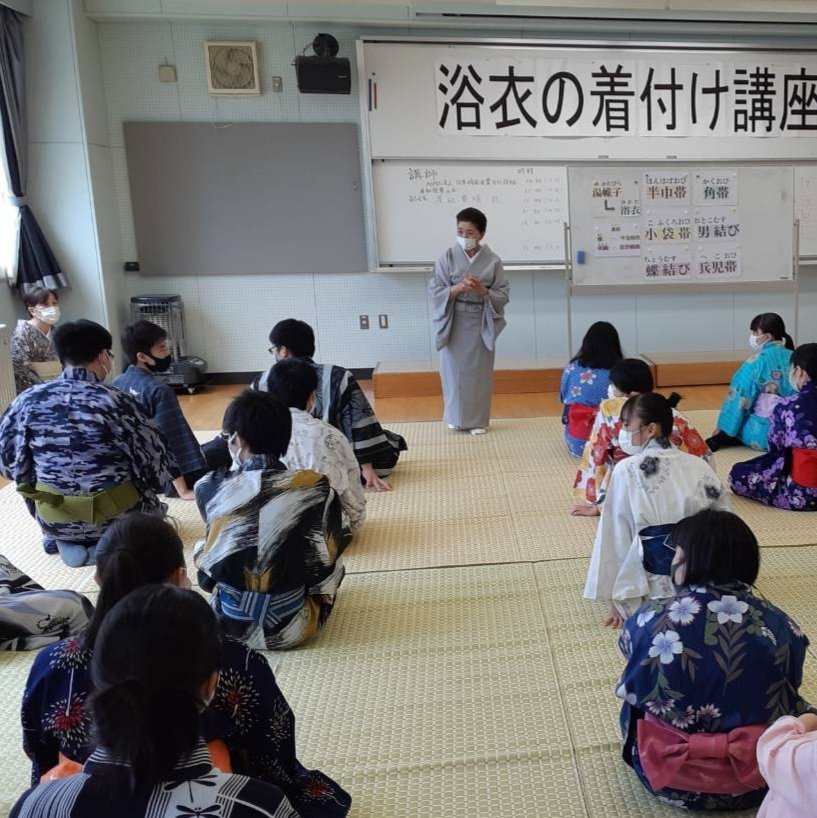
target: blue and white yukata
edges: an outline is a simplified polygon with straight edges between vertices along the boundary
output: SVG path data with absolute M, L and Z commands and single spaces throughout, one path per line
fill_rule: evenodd
M 562 415 L 565 440 L 570 454 L 575 457 L 581 457 L 586 443 L 591 434 L 600 403 L 608 397 L 609 377 L 609 369 L 583 367 L 580 362 L 571 361 L 563 371 L 560 388 L 560 400 L 564 407 Z
M 678 590 L 668 598 L 650 601 L 625 622 L 619 644 L 627 663 L 615 693 L 622 700 L 621 721 L 624 760 L 634 768 L 643 785 L 663 803 L 691 810 L 737 810 L 758 806 L 766 791 L 761 778 L 753 789 L 736 794 L 679 790 L 671 785 L 675 767 L 683 767 L 685 734 L 720 734 L 714 740 L 705 740 L 691 753 L 698 761 L 711 764 L 727 753 L 735 729 L 768 725 L 781 716 L 799 714 L 810 708 L 799 694 L 808 640 L 796 624 L 780 609 L 753 594 L 749 587 L 739 583 L 718 587 L 691 587 Z M 646 718 L 659 728 L 668 727 L 677 731 L 671 752 L 659 753 L 659 762 L 648 779 L 639 751 L 639 723 Z M 734 758 L 735 768 L 750 773 L 756 765 L 753 747 Z M 665 786 L 653 788 L 650 779 Z
M 131 510 L 163 515 L 166 507 L 157 499 L 156 488 L 171 480 L 177 468 L 163 436 L 130 395 L 100 381 L 96 375 L 86 368 L 69 367 L 55 380 L 30 387 L 15 400 L 0 421 L 0 474 L 18 484 L 18 491 L 36 502 L 36 516 L 46 541 L 55 541 L 65 563 L 73 567 L 95 563 L 95 546 L 109 524 Z
M 759 351 L 744 362 L 733 376 L 717 422 L 718 429 L 728 436 L 738 438 L 746 445 L 757 450 L 766 450 L 768 446 L 768 420 L 778 401 L 793 394 L 794 390 L 789 383 L 788 374 L 792 352 L 786 348 L 783 341 L 768 341 Z

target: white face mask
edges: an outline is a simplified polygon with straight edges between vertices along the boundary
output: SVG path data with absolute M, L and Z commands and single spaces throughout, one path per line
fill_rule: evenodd
M 618 397 L 615 392 L 615 388 L 611 382 L 609 385 L 608 383 L 607 395 L 608 399 L 613 399 L 617 397 Z
M 794 374 L 794 370 L 791 370 L 788 375 L 788 380 L 790 385 L 795 392 L 799 392 L 801 388 L 801 385 L 798 380 Z
M 36 317 L 43 322 L 49 325 L 55 325 L 60 319 L 60 307 L 55 305 L 56 306 L 44 307 L 40 307 L 36 309 Z
M 477 245 L 477 240 L 469 237 L 457 236 L 457 243 L 461 246 L 463 250 L 468 251 L 475 249 Z
M 232 461 L 232 470 L 237 470 L 242 463 L 240 455 L 241 447 L 236 444 L 237 433 L 233 433 L 228 440 L 228 448 Z
M 632 432 L 626 429 L 622 429 L 619 433 L 618 438 L 619 447 L 626 453 L 629 455 L 636 455 L 642 452 L 645 444 L 634 444 L 632 440 Z
M 766 337 L 764 335 L 758 336 L 750 333 L 749 339 L 749 343 L 750 347 L 754 350 L 760 350 L 766 341 L 761 341 L 758 339 Z

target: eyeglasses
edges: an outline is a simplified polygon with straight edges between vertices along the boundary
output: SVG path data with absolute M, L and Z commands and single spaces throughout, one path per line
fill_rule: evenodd
M 113 352 L 110 350 L 106 350 L 106 352 L 108 356 L 111 360 L 114 360 L 115 356 Z
M 275 355 L 278 348 L 279 347 L 273 346 L 272 346 L 268 348 L 268 352 L 272 355 Z

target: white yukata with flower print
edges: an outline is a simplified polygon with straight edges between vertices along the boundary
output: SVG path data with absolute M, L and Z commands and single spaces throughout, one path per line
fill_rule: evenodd
M 669 575 L 651 573 L 645 566 L 641 532 L 648 527 L 672 524 L 707 508 L 730 510 L 726 489 L 712 468 L 702 459 L 679 450 L 670 444 L 665 447 L 654 439 L 643 451 L 620 462 L 613 473 L 597 531 L 584 591 L 584 598 L 610 600 L 625 618 L 635 613 L 645 599 L 668 597 L 674 592 Z

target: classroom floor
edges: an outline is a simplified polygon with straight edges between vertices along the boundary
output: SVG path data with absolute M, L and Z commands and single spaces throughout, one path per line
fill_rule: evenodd
M 298 718 L 298 750 L 303 763 L 323 769 L 353 793 L 355 818 L 463 818 L 477 814 L 518 818 L 633 818 L 679 814 L 649 798 L 619 758 L 615 682 L 622 663 L 613 633 L 600 627 L 605 605 L 582 601 L 581 591 L 596 520 L 568 516 L 574 462 L 566 453 L 557 416 L 494 420 L 490 434 L 477 438 L 447 431 L 440 422 L 388 423 L 406 437 L 410 447 L 393 478 L 394 492 L 369 496 L 368 523 L 345 557 L 348 571 L 334 612 L 322 634 L 302 649 L 270 656 L 280 683 Z M 817 610 L 812 604 L 817 542 L 811 517 L 764 508 L 735 497 L 735 509 L 749 521 L 764 547 L 760 589 L 812 633 L 817 633 Z M 40 550 L 37 529 L 11 486 L 0 493 L 4 532 L 0 551 L 49 587 L 71 587 L 95 596 L 90 569 L 69 569 Z M 0 812 L 26 784 L 26 763 L 20 752 L 18 704 L 32 654 L 0 654 Z M 221 389 L 182 402 L 198 429 L 217 428 L 210 420 L 236 390 Z M 172 501 L 171 513 L 179 522 L 188 553 L 202 529 L 194 504 Z M 706 434 L 715 422 L 713 411 L 690 411 L 693 390 L 687 390 L 690 419 Z M 748 451 L 731 449 L 716 456 L 720 476 Z M 817 667 L 807 658 L 804 695 L 817 698 Z M 424 412 L 403 399 L 401 412 Z

